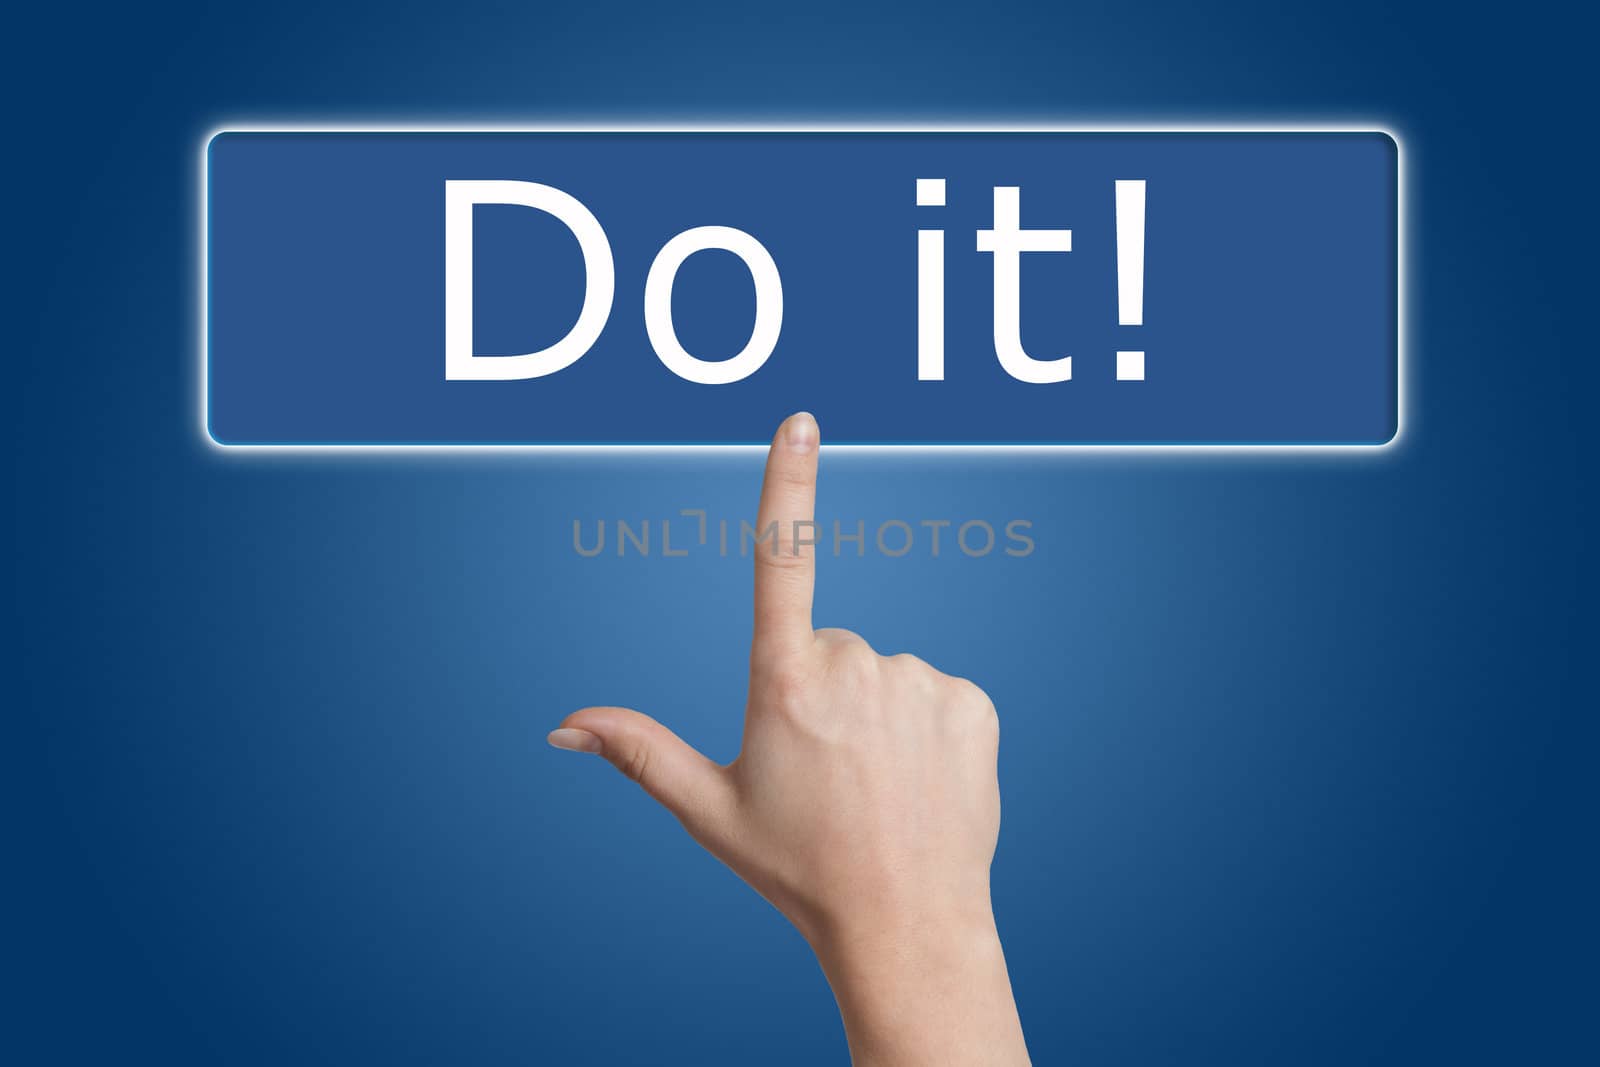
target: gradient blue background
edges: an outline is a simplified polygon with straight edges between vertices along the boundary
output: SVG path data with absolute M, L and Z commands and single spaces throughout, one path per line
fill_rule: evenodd
M 1585 37 L 1539 4 L 1491 15 L 1371 4 L 1205 7 L 1183 3 L 891 10 L 852 4 L 645 10 L 386 3 L 334 11 L 325 4 L 11 12 L 6 91 L 14 634 L 9 646 L 1 1059 L 15 1063 L 839 1063 L 846 1055 L 830 995 L 799 937 L 607 766 L 544 748 L 543 732 L 574 706 L 605 700 L 646 708 L 722 759 L 736 748 L 748 618 L 745 568 L 729 560 L 576 560 L 570 519 L 749 509 L 758 459 L 258 458 L 207 452 L 194 427 L 194 153 L 206 129 L 227 121 L 328 117 L 467 119 L 809 114 L 978 119 L 1378 118 L 1407 137 L 1414 189 L 1415 405 L 1403 445 L 1378 457 L 826 458 L 822 510 L 842 518 L 1024 516 L 1037 524 L 1033 557 L 824 561 L 817 616 L 984 682 L 1001 708 L 1004 820 L 994 891 L 1022 1011 L 1039 1064 L 1574 1063 L 1592 1059 L 1596 972 L 1593 692 L 1576 629 L 1590 598 L 1591 493 L 1579 422 L 1593 396 Z

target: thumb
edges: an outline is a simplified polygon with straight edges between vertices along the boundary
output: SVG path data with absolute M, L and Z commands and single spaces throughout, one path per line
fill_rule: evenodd
M 695 836 L 705 836 L 728 816 L 732 806 L 732 786 L 722 768 L 689 745 L 664 726 L 640 712 L 618 707 L 589 707 L 570 714 L 547 738 L 552 747 L 599 754 L 675 815 Z

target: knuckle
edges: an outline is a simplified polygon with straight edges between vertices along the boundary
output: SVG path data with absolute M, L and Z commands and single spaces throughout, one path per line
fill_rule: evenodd
M 898 680 L 899 684 L 905 686 L 918 693 L 937 697 L 940 691 L 940 684 L 944 676 L 936 669 L 916 655 L 908 653 L 898 653 L 885 659 L 884 664 L 887 671 Z
M 649 769 L 650 758 L 648 745 L 634 743 L 621 757 L 617 762 L 617 767 L 627 777 L 637 783 L 644 785 Z
M 997 713 L 992 701 L 984 690 L 967 678 L 951 678 L 952 686 L 956 702 L 962 707 L 970 710 L 976 717 L 986 720 L 997 719 Z
M 947 676 L 947 683 L 951 691 L 961 703 L 972 703 L 985 702 L 989 699 L 982 689 L 969 679 L 961 676 Z
M 841 651 L 847 659 L 862 665 L 869 664 L 876 665 L 881 658 L 867 641 L 858 635 L 853 634 L 842 644 Z
M 981 718 L 982 727 L 986 734 L 997 742 L 1000 734 L 1000 720 L 997 712 L 992 703 L 987 703 Z
M 854 645 L 866 645 L 865 640 L 851 630 L 840 628 L 825 628 L 815 631 L 816 638 L 825 645 L 836 648 L 843 648 Z
M 841 641 L 830 649 L 831 664 L 837 675 L 854 685 L 863 685 L 876 677 L 880 659 L 867 643 L 858 637 L 851 635 L 854 639 Z
M 759 545 L 755 555 L 757 566 L 768 570 L 775 575 L 793 576 L 789 579 L 799 583 L 804 578 L 800 573 L 811 565 L 811 556 L 797 551 L 791 542 L 790 544 L 780 544 L 776 549 Z

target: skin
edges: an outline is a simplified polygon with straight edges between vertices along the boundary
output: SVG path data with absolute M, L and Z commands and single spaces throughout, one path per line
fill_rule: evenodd
M 692 837 L 786 915 L 813 948 L 837 999 L 854 1063 L 860 1067 L 1025 1064 L 1029 1061 L 992 912 L 988 877 L 1001 819 L 997 777 L 998 721 L 992 703 L 976 684 L 941 673 L 912 655 L 879 656 L 860 636 L 840 629 L 813 630 L 814 532 L 804 524 L 813 520 L 820 436 L 815 419 L 801 412 L 782 423 L 770 449 L 758 513 L 758 530 L 778 522 L 780 549 L 758 544 L 755 555 L 755 618 L 744 739 L 739 757 L 724 767 L 704 757 L 662 725 L 635 710 L 594 706 L 572 713 L 548 739 L 557 748 L 600 754 L 674 814 Z

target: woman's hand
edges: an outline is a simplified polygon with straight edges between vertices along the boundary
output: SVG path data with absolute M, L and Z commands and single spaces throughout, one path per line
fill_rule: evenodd
M 810 414 L 786 419 L 770 449 L 758 516 L 758 534 L 776 533 L 755 546 L 755 622 L 743 747 L 735 762 L 720 767 L 644 714 L 622 708 L 592 707 L 573 713 L 548 738 L 555 747 L 600 753 L 676 815 L 693 837 L 789 917 L 815 950 L 839 1003 L 856 1064 L 1026 1064 L 1027 1057 L 992 916 L 988 877 L 1001 819 L 996 770 L 999 725 L 991 702 L 975 684 L 943 674 L 911 655 L 880 656 L 853 632 L 812 628 L 814 508 L 820 432 Z

